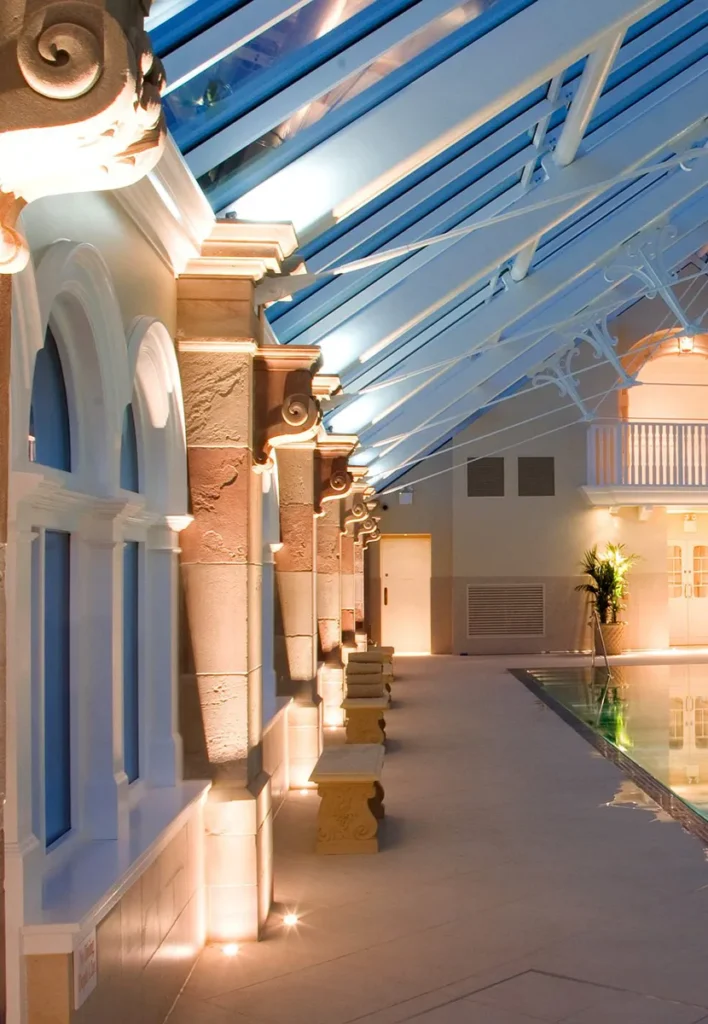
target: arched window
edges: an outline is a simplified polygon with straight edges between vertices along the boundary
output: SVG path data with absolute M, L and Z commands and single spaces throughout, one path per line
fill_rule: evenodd
M 136 781 L 140 774 L 140 677 L 139 658 L 140 550 L 141 546 L 136 540 L 124 543 L 123 566 L 123 721 L 124 743 L 124 767 L 129 783 Z
M 138 493 L 140 488 L 137 437 L 132 403 L 126 406 L 123 420 L 120 463 L 120 485 L 122 489 Z
M 67 393 L 59 350 L 50 328 L 48 327 L 43 348 L 37 353 L 32 386 L 29 432 L 32 460 L 40 464 L 62 470 L 71 471 L 71 437 Z
M 71 537 L 66 532 L 47 529 L 44 533 L 44 594 L 43 627 L 44 726 L 45 842 L 48 847 L 72 828 L 71 790 L 72 786 L 71 753 L 70 611 L 71 603 L 70 565 Z

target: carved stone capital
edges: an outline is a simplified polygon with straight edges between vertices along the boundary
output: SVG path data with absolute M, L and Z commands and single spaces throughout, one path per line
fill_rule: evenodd
M 315 516 L 323 515 L 325 502 L 344 498 L 350 493 L 354 483 L 354 478 L 348 467 L 348 457 L 358 444 L 357 435 L 328 435 L 321 429 L 315 450 L 313 507 Z
M 373 517 L 367 508 L 367 514 L 363 521 L 359 522 L 354 525 L 354 538 L 355 542 L 361 541 L 364 542 L 366 538 L 378 532 L 378 525 L 379 517 Z
M 4 0 L 0 23 L 0 200 L 1 229 L 0 272 L 17 272 L 28 262 L 28 247 L 14 229 L 20 205 L 43 196 L 118 188 L 138 181 L 156 165 L 164 145 L 165 131 L 160 95 L 165 81 L 161 63 L 154 55 L 143 25 L 151 0 Z
M 271 463 L 273 449 L 294 442 L 309 441 L 317 435 L 321 419 L 321 410 L 312 390 L 313 376 L 322 356 L 317 347 L 293 346 L 273 346 L 259 349 L 254 358 L 254 457 L 256 465 L 265 466 Z
M 380 541 L 381 534 L 377 525 L 374 530 L 369 533 L 362 535 L 362 548 L 365 549 L 371 544 Z

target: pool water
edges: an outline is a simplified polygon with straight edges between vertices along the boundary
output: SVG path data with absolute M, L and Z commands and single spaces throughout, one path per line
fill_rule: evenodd
M 675 794 L 701 816 L 708 819 L 708 664 L 684 664 L 613 667 L 609 685 L 605 668 L 529 670 L 527 674 L 547 691 L 549 695 Z

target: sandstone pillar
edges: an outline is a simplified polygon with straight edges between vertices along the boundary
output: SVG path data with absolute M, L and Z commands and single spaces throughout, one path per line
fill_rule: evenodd
M 338 726 L 343 724 L 341 706 L 344 678 L 341 639 L 341 558 L 340 539 L 344 499 L 348 496 L 355 480 L 348 466 L 348 458 L 358 443 L 356 435 L 328 435 L 321 430 L 317 443 L 314 505 L 318 522 L 317 578 L 317 628 L 319 667 L 319 689 L 323 699 L 325 725 Z
M 345 648 L 351 650 L 355 649 L 355 581 L 354 550 L 355 544 L 353 536 L 344 530 L 341 535 L 341 621 L 342 643 Z
M 262 469 L 272 463 L 272 449 L 285 437 L 316 431 L 320 414 L 295 373 L 291 390 L 286 379 L 272 380 L 258 352 L 263 328 L 254 310 L 253 282 L 295 247 L 295 237 L 288 227 L 217 223 L 199 258 L 191 261 L 178 281 L 178 344 L 184 399 L 193 523 L 183 532 L 181 558 L 185 616 L 182 673 L 182 716 L 187 774 L 207 774 L 214 782 L 206 810 L 207 932 L 211 939 L 257 938 L 272 901 L 272 826 L 270 780 L 262 768 L 261 594 L 263 546 Z
M 278 451 L 277 458 L 280 505 L 281 548 L 275 555 L 276 601 L 276 670 L 279 695 L 293 697 L 288 723 L 288 763 L 291 788 L 309 788 L 309 776 L 322 750 L 322 726 L 321 703 L 317 693 L 316 680 L 317 667 L 315 567 L 316 551 L 316 521 L 313 514 L 312 491 L 314 464 L 314 443 L 285 446 Z

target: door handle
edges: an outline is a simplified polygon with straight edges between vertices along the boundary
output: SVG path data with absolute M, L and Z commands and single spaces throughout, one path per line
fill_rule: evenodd
M 384 586 L 384 605 L 388 605 L 388 588 Z
M 689 599 L 693 597 L 693 587 L 690 583 L 685 585 L 685 597 Z

